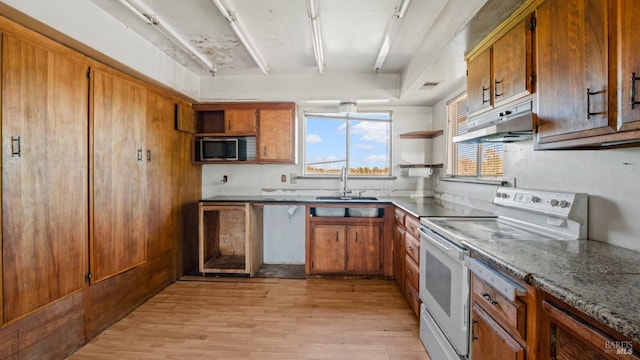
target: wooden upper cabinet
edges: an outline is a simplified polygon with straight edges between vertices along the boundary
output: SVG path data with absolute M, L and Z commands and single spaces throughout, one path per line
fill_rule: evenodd
M 257 109 L 228 109 L 224 111 L 225 123 L 225 128 L 224 132 L 228 134 L 256 134 L 257 114 Z
M 469 115 L 485 109 L 491 108 L 492 104 L 493 91 L 492 82 L 492 50 L 490 47 L 467 62 L 467 88 Z
M 502 102 L 507 102 L 516 97 L 524 96 L 533 92 L 532 60 L 532 18 L 528 17 L 513 28 L 493 44 L 493 97 L 494 105 L 499 106 Z
M 618 95 L 618 111 L 620 123 L 618 125 L 618 129 L 622 131 L 640 129 L 640 50 L 638 47 L 637 42 L 640 37 L 640 3 L 636 0 L 619 0 L 618 5 L 622 11 L 617 11 L 618 20 L 618 42 L 617 51 L 619 71 L 618 86 L 619 90 Z M 632 101 L 631 96 L 632 93 L 635 95 Z
M 292 105 L 291 109 L 259 109 L 258 159 L 263 163 L 267 162 L 272 163 L 294 163 L 294 145 L 295 111 Z
M 538 95 L 537 128 L 536 145 L 552 142 L 606 134 L 616 131 L 610 121 L 608 105 L 610 97 L 608 51 L 609 47 L 608 16 L 608 0 L 591 0 L 567 1 L 549 0 L 542 4 L 537 10 L 538 78 L 537 91 Z
M 25 37 L 4 33 L 2 47 L 2 172 L 2 274 L 4 322 L 11 321 L 83 287 L 86 264 L 86 253 L 88 234 L 88 159 L 87 82 L 85 57 L 33 34 L 25 33 Z
M 533 31 L 532 21 L 534 15 L 530 15 L 509 30 L 497 40 L 492 43 L 490 47 L 469 59 L 467 63 L 467 88 L 469 112 L 471 116 L 504 104 L 533 92 Z
M 93 127 L 93 232 L 91 238 L 91 253 L 90 264 L 93 283 L 102 280 L 146 262 L 145 217 L 145 184 L 146 150 L 145 141 L 147 98 L 146 89 L 112 71 L 99 69 L 92 66 L 91 85 L 91 112 Z M 167 194 L 157 193 L 153 196 L 163 196 Z

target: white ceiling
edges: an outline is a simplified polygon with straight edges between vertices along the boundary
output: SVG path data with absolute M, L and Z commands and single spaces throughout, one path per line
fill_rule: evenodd
M 323 74 L 319 74 L 314 54 L 311 25 L 306 0 L 225 0 L 235 10 L 239 22 L 268 66 L 268 74 L 263 73 L 234 33 L 229 23 L 211 0 L 140 0 L 162 23 L 171 27 L 218 68 L 213 80 L 208 69 L 192 55 L 186 52 L 116 0 L 91 0 L 97 5 L 158 48 L 202 78 L 203 88 L 215 88 L 216 84 L 246 83 L 277 84 L 277 80 L 295 77 L 296 81 L 307 82 L 316 90 L 296 95 L 295 101 L 333 99 L 387 98 L 395 105 L 431 105 L 464 83 L 465 69 L 463 56 L 468 47 L 467 24 L 488 0 L 415 0 L 411 1 L 385 62 L 378 72 L 374 71 L 374 63 L 381 45 L 385 31 L 401 0 L 317 0 L 323 40 L 325 66 Z M 385 89 L 387 95 L 364 91 L 339 92 L 338 88 L 350 89 L 348 82 L 366 79 L 375 88 L 377 78 L 386 79 L 383 83 L 388 88 L 390 76 L 397 78 L 394 89 Z M 213 91 L 209 96 L 205 90 L 202 98 L 221 99 L 225 94 Z M 420 89 L 424 82 L 438 82 L 438 86 L 428 90 Z M 257 98 L 259 94 L 248 91 L 246 97 Z M 231 86 L 226 87 L 230 93 L 242 91 Z M 243 98 L 241 94 L 230 94 L 229 99 Z M 508 3 L 518 3 L 522 0 L 509 0 Z M 495 3 L 505 0 L 489 0 Z

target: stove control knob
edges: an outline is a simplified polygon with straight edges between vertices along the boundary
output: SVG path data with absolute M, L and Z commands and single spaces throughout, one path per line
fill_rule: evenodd
M 553 200 L 550 200 L 550 205 L 553 207 L 558 206 L 559 202 L 559 201 L 555 199 L 551 199 Z
M 497 192 L 495 196 L 497 200 L 498 199 L 500 198 L 504 195 L 502 193 L 498 192 Z
M 560 202 L 560 206 L 561 208 L 565 208 L 569 206 L 570 203 L 567 201 L 564 200 Z
M 506 199 L 510 197 L 510 195 L 506 193 L 502 193 L 502 198 L 505 198 Z
M 533 203 L 538 203 L 540 200 L 541 199 L 535 196 L 532 196 L 531 201 Z

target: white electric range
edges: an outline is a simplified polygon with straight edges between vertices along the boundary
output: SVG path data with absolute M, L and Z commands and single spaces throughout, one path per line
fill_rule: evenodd
M 550 239 L 570 241 L 587 237 L 588 196 L 585 194 L 532 190 L 502 187 L 498 187 L 491 202 L 498 207 L 498 216 L 494 218 L 488 217 L 433 217 L 421 218 L 420 271 L 420 297 L 422 301 L 420 331 L 421 338 L 432 358 L 437 359 L 457 360 L 469 358 L 470 333 L 469 329 L 470 317 L 470 270 L 465 259 L 470 254 L 464 245 L 464 240 L 541 240 Z M 516 285 L 506 281 L 506 285 L 514 293 L 520 291 Z

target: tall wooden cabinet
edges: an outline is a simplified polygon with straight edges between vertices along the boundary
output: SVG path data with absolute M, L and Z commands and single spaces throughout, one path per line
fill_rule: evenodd
M 2 47 L 2 255 L 3 321 L 7 322 L 25 315 L 51 302 L 82 288 L 84 283 L 86 242 L 88 230 L 87 215 L 88 193 L 87 187 L 88 165 L 87 77 L 83 57 L 51 42 L 43 42 L 31 37 L 4 33 Z
M 93 69 L 91 76 L 91 98 L 93 145 L 93 190 L 93 233 L 91 237 L 91 251 L 90 266 L 92 284 L 141 264 L 146 260 L 145 225 L 145 148 L 146 90 L 142 87 L 121 77 L 108 69 Z
M 197 242 L 197 211 L 194 207 L 200 197 L 201 168 L 192 165 L 187 150 L 191 148 L 195 121 L 191 104 L 176 96 L 146 84 L 0 17 L 1 74 L 2 212 L 0 252 L 0 358 L 62 359 L 174 280 L 191 264 L 183 259 L 195 258 Z

